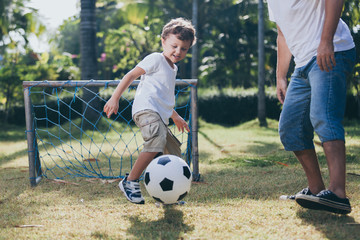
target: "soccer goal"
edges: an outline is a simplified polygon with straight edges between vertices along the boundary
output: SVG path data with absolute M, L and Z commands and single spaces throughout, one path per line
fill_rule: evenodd
M 139 129 L 134 123 L 131 116 L 131 111 L 133 100 L 139 81 L 134 81 L 127 92 L 121 97 L 119 110 L 117 114 L 108 119 L 103 111 L 103 107 L 121 80 L 81 80 L 79 81 L 39 81 L 23 82 L 29 165 L 29 177 L 31 186 L 36 186 L 42 178 L 55 179 L 62 179 L 78 177 L 108 179 L 123 178 L 128 171 L 129 173 L 142 148 L 143 141 Z M 176 102 L 175 109 L 189 124 L 191 132 L 179 132 L 174 124 L 170 122 L 169 128 L 182 144 L 182 158 L 191 166 L 194 180 L 199 180 L 198 146 L 197 103 L 197 79 L 181 80 L 177 79 L 175 95 Z

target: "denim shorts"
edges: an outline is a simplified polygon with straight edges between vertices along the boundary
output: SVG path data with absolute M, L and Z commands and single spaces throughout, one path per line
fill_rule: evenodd
M 142 152 L 160 152 L 166 154 L 170 154 L 175 155 L 181 157 L 181 150 L 180 148 L 181 144 L 177 138 L 172 134 L 170 130 L 163 122 L 159 114 L 151 110 L 144 110 L 134 114 L 133 119 L 136 124 L 140 129 L 144 142 L 144 146 Z
M 316 62 L 316 56 L 305 66 L 295 69 L 288 87 L 284 103 L 279 122 L 279 133 L 281 141 L 286 151 L 297 151 L 314 148 L 313 140 L 315 131 L 322 143 L 329 141 L 340 140 L 345 141 L 343 124 L 342 123 L 344 116 L 346 101 L 346 78 L 351 73 L 355 63 L 355 48 L 347 51 L 336 52 L 335 55 L 336 66 L 329 72 L 321 71 Z

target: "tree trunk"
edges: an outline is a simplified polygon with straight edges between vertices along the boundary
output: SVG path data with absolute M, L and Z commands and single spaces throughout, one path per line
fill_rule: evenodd
M 86 80 L 97 79 L 97 75 L 96 40 L 96 5 L 95 7 L 96 0 L 81 0 L 81 11 L 80 18 L 81 16 L 80 29 L 80 45 L 81 57 L 80 61 L 81 71 L 81 79 Z M 83 90 L 83 101 L 84 99 L 83 108 L 83 128 L 88 129 L 92 129 L 94 124 L 100 116 L 99 110 L 99 98 L 95 96 L 98 92 L 98 87 L 85 87 Z
M 192 50 L 191 69 L 191 78 L 193 79 L 197 79 L 198 77 L 198 44 L 194 44 L 196 45 L 192 46 Z M 198 0 L 193 0 L 192 13 L 192 23 L 194 27 L 197 34 L 198 36 Z
M 259 20 L 258 27 L 258 117 L 260 124 L 260 126 L 267 126 L 266 115 L 266 102 L 264 84 L 265 86 L 265 78 L 264 74 L 265 70 L 264 65 L 265 61 L 264 52 L 264 23 L 263 4 L 263 0 L 259 0 L 258 7 L 258 22 Z

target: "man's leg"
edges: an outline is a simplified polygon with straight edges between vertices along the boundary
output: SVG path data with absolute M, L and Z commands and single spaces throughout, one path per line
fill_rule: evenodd
M 351 212 L 351 207 L 350 202 L 345 193 L 345 155 L 344 132 L 342 123 L 346 104 L 346 76 L 350 71 L 352 66 L 351 62 L 354 57 L 354 51 L 346 51 L 335 53 L 336 65 L 331 72 L 320 71 L 318 65 L 314 65 L 310 70 L 308 76 L 311 86 L 312 93 L 311 98 L 310 114 L 311 122 L 322 143 L 327 160 L 330 178 L 330 184 L 327 190 L 322 191 L 315 196 L 299 195 L 295 199 L 298 204 L 306 208 L 318 210 L 323 210 L 335 213 L 343 214 L 347 214 Z
M 306 149 L 308 150 L 296 151 L 294 152 L 297 158 L 301 164 L 304 170 L 307 177 L 309 189 L 314 194 L 316 194 L 325 189 L 320 170 L 316 153 L 314 149 Z
M 338 140 L 333 141 L 329 141 L 323 143 L 325 153 L 327 160 L 330 177 L 330 184 L 327 190 L 322 191 L 316 195 L 302 195 L 298 194 L 295 198 L 296 202 L 301 206 L 305 208 L 317 210 L 323 210 L 335 213 L 342 214 L 348 214 L 352 211 L 349 199 L 346 198 L 345 187 L 345 146 L 344 141 Z M 311 167 L 308 164 L 307 167 Z
M 328 166 L 330 178 L 330 184 L 328 188 L 330 190 L 334 193 L 341 198 L 345 198 L 346 196 L 345 186 L 346 178 L 346 162 L 345 149 L 345 145 L 344 141 L 340 140 L 331 141 L 325 142 L 324 141 L 323 146 L 326 157 Z
M 304 71 L 308 66 L 303 66 L 305 67 L 295 69 L 294 73 L 292 74 L 290 83 L 288 87 L 285 100 L 279 122 L 279 132 L 280 138 L 285 150 L 294 152 L 297 158 L 302 165 L 306 174 L 308 181 L 308 187 L 305 188 L 293 195 L 284 195 L 280 196 L 280 199 L 285 200 L 295 200 L 297 194 L 313 195 L 324 189 L 316 155 L 313 142 L 314 130 L 310 121 L 310 110 L 311 88 L 308 79 L 304 78 Z M 309 64 L 314 63 L 316 58 L 314 58 Z

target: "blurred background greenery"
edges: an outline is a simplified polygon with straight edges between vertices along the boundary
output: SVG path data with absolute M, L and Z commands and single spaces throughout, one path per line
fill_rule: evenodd
M 255 96 L 251 103 L 239 104 L 238 112 L 248 120 L 256 117 L 256 113 L 250 113 L 241 107 L 248 108 L 252 104 L 256 104 L 256 91 L 258 83 L 258 0 L 198 0 L 197 35 L 198 60 L 199 98 L 202 103 L 199 115 L 210 122 L 214 121 L 207 115 L 215 110 L 205 108 L 215 105 L 211 101 L 224 104 L 233 112 L 233 101 L 248 101 L 249 94 Z M 54 34 L 48 36 L 50 47 L 47 52 L 36 52 L 29 43 L 29 36 L 39 37 L 50 34 L 36 9 L 27 7 L 28 0 L 0 0 L 0 122 L 14 123 L 14 119 L 19 119 L 19 109 L 23 109 L 23 98 L 22 81 L 57 80 L 81 80 L 80 62 L 81 54 L 80 36 L 82 32 L 80 28 L 80 13 L 64 21 Z M 160 36 L 162 26 L 172 18 L 181 17 L 192 19 L 193 0 L 95 0 L 97 79 L 104 80 L 121 79 L 125 73 L 131 69 L 146 55 L 155 51 L 161 51 Z M 342 18 L 348 25 L 357 46 L 357 64 L 348 84 L 349 96 L 347 118 L 360 118 L 359 90 L 360 82 L 360 0 L 345 0 Z M 269 107 L 267 117 L 276 118 L 281 107 L 274 99 L 275 78 L 276 60 L 276 25 L 268 20 L 266 2 L 264 6 L 265 34 L 265 85 Z M 189 57 L 179 63 L 178 78 L 191 78 L 191 52 Z M 241 116 L 235 116 L 232 121 L 228 116 L 222 120 L 217 119 L 213 122 L 237 124 Z M 25 124 L 22 120 L 17 124 Z

